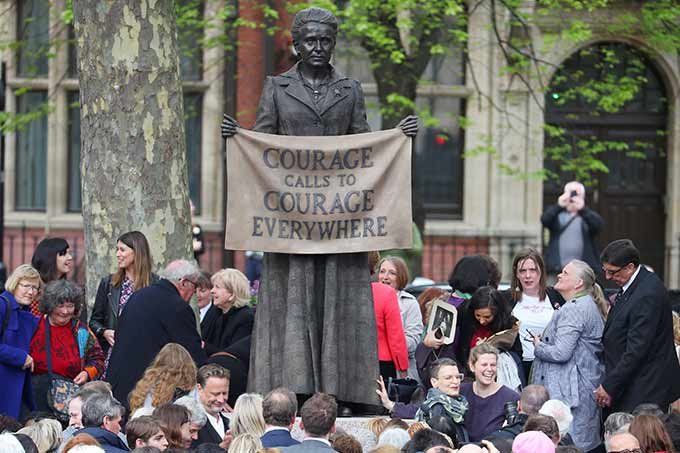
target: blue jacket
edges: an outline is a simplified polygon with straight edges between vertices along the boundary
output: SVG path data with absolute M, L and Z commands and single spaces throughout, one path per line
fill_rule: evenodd
M 10 315 L 7 327 L 0 341 L 0 380 L 3 390 L 3 396 L 0 400 L 0 413 L 18 418 L 20 412 L 22 401 L 32 410 L 34 409 L 30 376 L 30 371 L 22 369 L 29 351 L 30 341 L 38 325 L 39 319 L 33 316 L 30 312 L 22 310 L 12 294 L 6 291 L 1 294 L 0 303 L 0 328 L 4 324 L 8 300 L 10 305 Z
M 88 434 L 95 438 L 103 450 L 107 453 L 122 453 L 130 451 L 121 438 L 112 432 L 99 427 L 87 427 L 76 432 L 74 435 L 84 434 Z
M 286 447 L 299 444 L 297 440 L 293 439 L 290 433 L 286 427 L 282 429 L 277 429 L 267 432 L 261 436 L 261 441 L 264 448 L 271 448 Z

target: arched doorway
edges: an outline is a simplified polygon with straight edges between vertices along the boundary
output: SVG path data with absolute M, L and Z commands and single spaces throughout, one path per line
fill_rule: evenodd
M 600 43 L 579 51 L 567 59 L 557 71 L 546 96 L 546 123 L 560 127 L 566 132 L 560 138 L 546 132 L 545 143 L 545 168 L 560 176 L 547 181 L 543 185 L 544 207 L 556 202 L 564 183 L 575 178 L 575 173 L 568 165 L 591 152 L 608 167 L 609 173 L 596 173 L 587 184 L 587 204 L 604 218 L 605 226 L 597 241 L 600 250 L 610 241 L 621 238 L 631 238 L 640 250 L 643 262 L 653 267 L 659 275 L 664 276 L 665 250 L 667 155 L 667 107 L 666 90 L 657 70 L 647 57 L 632 47 L 621 43 Z M 638 77 L 642 82 L 639 91 L 619 109 L 607 111 L 581 95 L 573 96 L 573 87 L 581 82 L 604 80 L 612 75 Z M 559 169 L 550 156 L 565 153 L 567 165 Z

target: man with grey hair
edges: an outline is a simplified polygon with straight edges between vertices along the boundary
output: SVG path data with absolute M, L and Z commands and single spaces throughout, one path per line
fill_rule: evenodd
M 560 441 L 559 445 L 575 445 L 569 433 L 571 428 L 574 417 L 569 406 L 562 401 L 556 399 L 552 399 L 545 402 L 539 410 L 539 414 L 553 417 L 557 423 L 560 435 Z
M 191 414 L 190 419 L 190 431 L 197 433 L 207 424 L 207 416 L 200 404 L 196 399 L 190 396 L 183 396 L 172 403 L 187 408 Z
M 634 416 L 628 413 L 624 412 L 615 412 L 608 416 L 604 423 L 604 437 L 605 441 L 617 434 L 623 433 L 627 433 L 629 431 L 629 427 L 633 420 Z
M 82 419 L 82 407 L 85 401 L 90 397 L 96 394 L 103 394 L 112 395 L 110 385 L 103 381 L 92 381 L 81 386 L 77 393 L 70 399 L 67 405 L 69 416 L 69 425 L 62 433 L 62 442 L 58 451 L 61 452 L 66 442 L 71 439 L 76 432 L 83 428 Z
M 198 367 L 205 363 L 207 357 L 202 348 L 202 342 L 196 328 L 196 319 L 193 311 L 188 302 L 196 290 L 195 280 L 200 272 L 194 263 L 184 260 L 174 260 L 165 268 L 159 281 L 132 294 L 118 320 L 118 327 L 107 374 L 107 380 L 111 383 L 114 396 L 122 401 L 127 402 L 129 393 L 162 348 L 169 343 L 176 343 L 184 347 L 190 354 Z
M 265 433 L 260 437 L 264 448 L 285 447 L 300 444 L 297 440 L 293 439 L 290 432 L 296 420 L 297 406 L 297 399 L 295 394 L 291 391 L 283 387 L 279 387 L 269 392 L 263 400 L 263 414 L 266 425 Z
M 84 428 L 75 434 L 88 434 L 95 438 L 106 453 L 115 453 L 128 452 L 129 448 L 118 435 L 121 430 L 120 422 L 124 412 L 123 406 L 114 398 L 110 395 L 100 393 L 89 396 L 82 406 L 82 421 Z

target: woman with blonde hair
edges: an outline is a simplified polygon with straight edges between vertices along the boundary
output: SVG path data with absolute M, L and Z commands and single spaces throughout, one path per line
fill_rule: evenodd
M 230 431 L 235 437 L 245 433 L 253 434 L 259 438 L 264 434 L 265 424 L 262 405 L 263 399 L 261 395 L 254 393 L 246 393 L 238 397 L 234 407 L 234 415 L 230 424 Z
M 468 403 L 468 409 L 465 413 L 465 427 L 468 432 L 470 441 L 477 442 L 484 438 L 489 434 L 501 428 L 505 419 L 505 405 L 509 402 L 515 402 L 520 399 L 520 395 L 508 387 L 497 382 L 497 363 L 500 352 L 497 348 L 486 342 L 482 342 L 470 350 L 468 365 L 474 376 L 474 382 L 463 383 L 460 387 L 460 393 Z
M 219 271 L 212 276 L 211 281 L 213 285 L 211 292 L 213 299 L 213 305 L 223 313 L 206 331 L 203 337 L 205 344 L 204 349 L 209 356 L 228 348 L 238 341 L 251 335 L 254 321 L 254 310 L 249 306 L 251 297 L 249 281 L 242 272 L 236 269 L 228 268 Z
M 229 453 L 252 453 L 257 451 L 263 448 L 262 443 L 259 436 L 249 433 L 242 433 L 234 438 L 229 447 Z
M 561 400 L 569 406 L 573 415 L 573 423 L 570 433 L 576 446 L 586 451 L 594 449 L 601 443 L 600 430 L 600 410 L 592 393 L 603 381 L 604 373 L 602 338 L 607 310 L 607 303 L 596 280 L 596 274 L 588 264 L 579 260 L 573 260 L 566 265 L 558 276 L 555 288 L 567 301 L 560 310 L 556 311 L 542 335 L 533 335 L 532 340 L 535 346 L 535 356 L 532 383 L 542 385 L 548 390 L 551 398 Z
M 62 426 L 57 420 L 46 418 L 36 422 L 29 426 L 20 429 L 17 433 L 26 435 L 32 439 L 40 453 L 46 453 L 57 449 L 61 443 L 62 433 Z
M 162 348 L 150 366 L 146 369 L 142 378 L 138 382 L 129 397 L 130 411 L 132 413 L 141 407 L 154 408 L 166 403 L 169 403 L 191 391 L 196 385 L 197 368 L 189 352 L 179 344 L 169 343 Z
M 5 286 L 6 290 L 0 294 L 0 380 L 3 384 L 4 396 L 0 401 L 0 414 L 5 414 L 15 418 L 19 418 L 22 403 L 32 410 L 34 409 L 31 386 L 31 375 L 34 365 L 33 358 L 30 354 L 30 343 L 38 325 L 38 319 L 33 316 L 29 310 L 30 305 L 39 292 L 42 283 L 40 273 L 28 264 L 18 266 L 7 280 Z

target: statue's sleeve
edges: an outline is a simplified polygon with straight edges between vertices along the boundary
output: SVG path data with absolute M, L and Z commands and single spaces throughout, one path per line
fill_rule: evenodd
M 278 134 L 278 114 L 275 96 L 275 84 L 272 77 L 267 77 L 264 84 L 257 111 L 256 120 L 253 130 L 259 132 L 274 134 Z
M 355 100 L 352 113 L 352 120 L 348 134 L 356 134 L 370 132 L 370 127 L 367 121 L 367 117 L 364 96 L 363 91 L 359 82 L 353 79 L 354 96 Z

